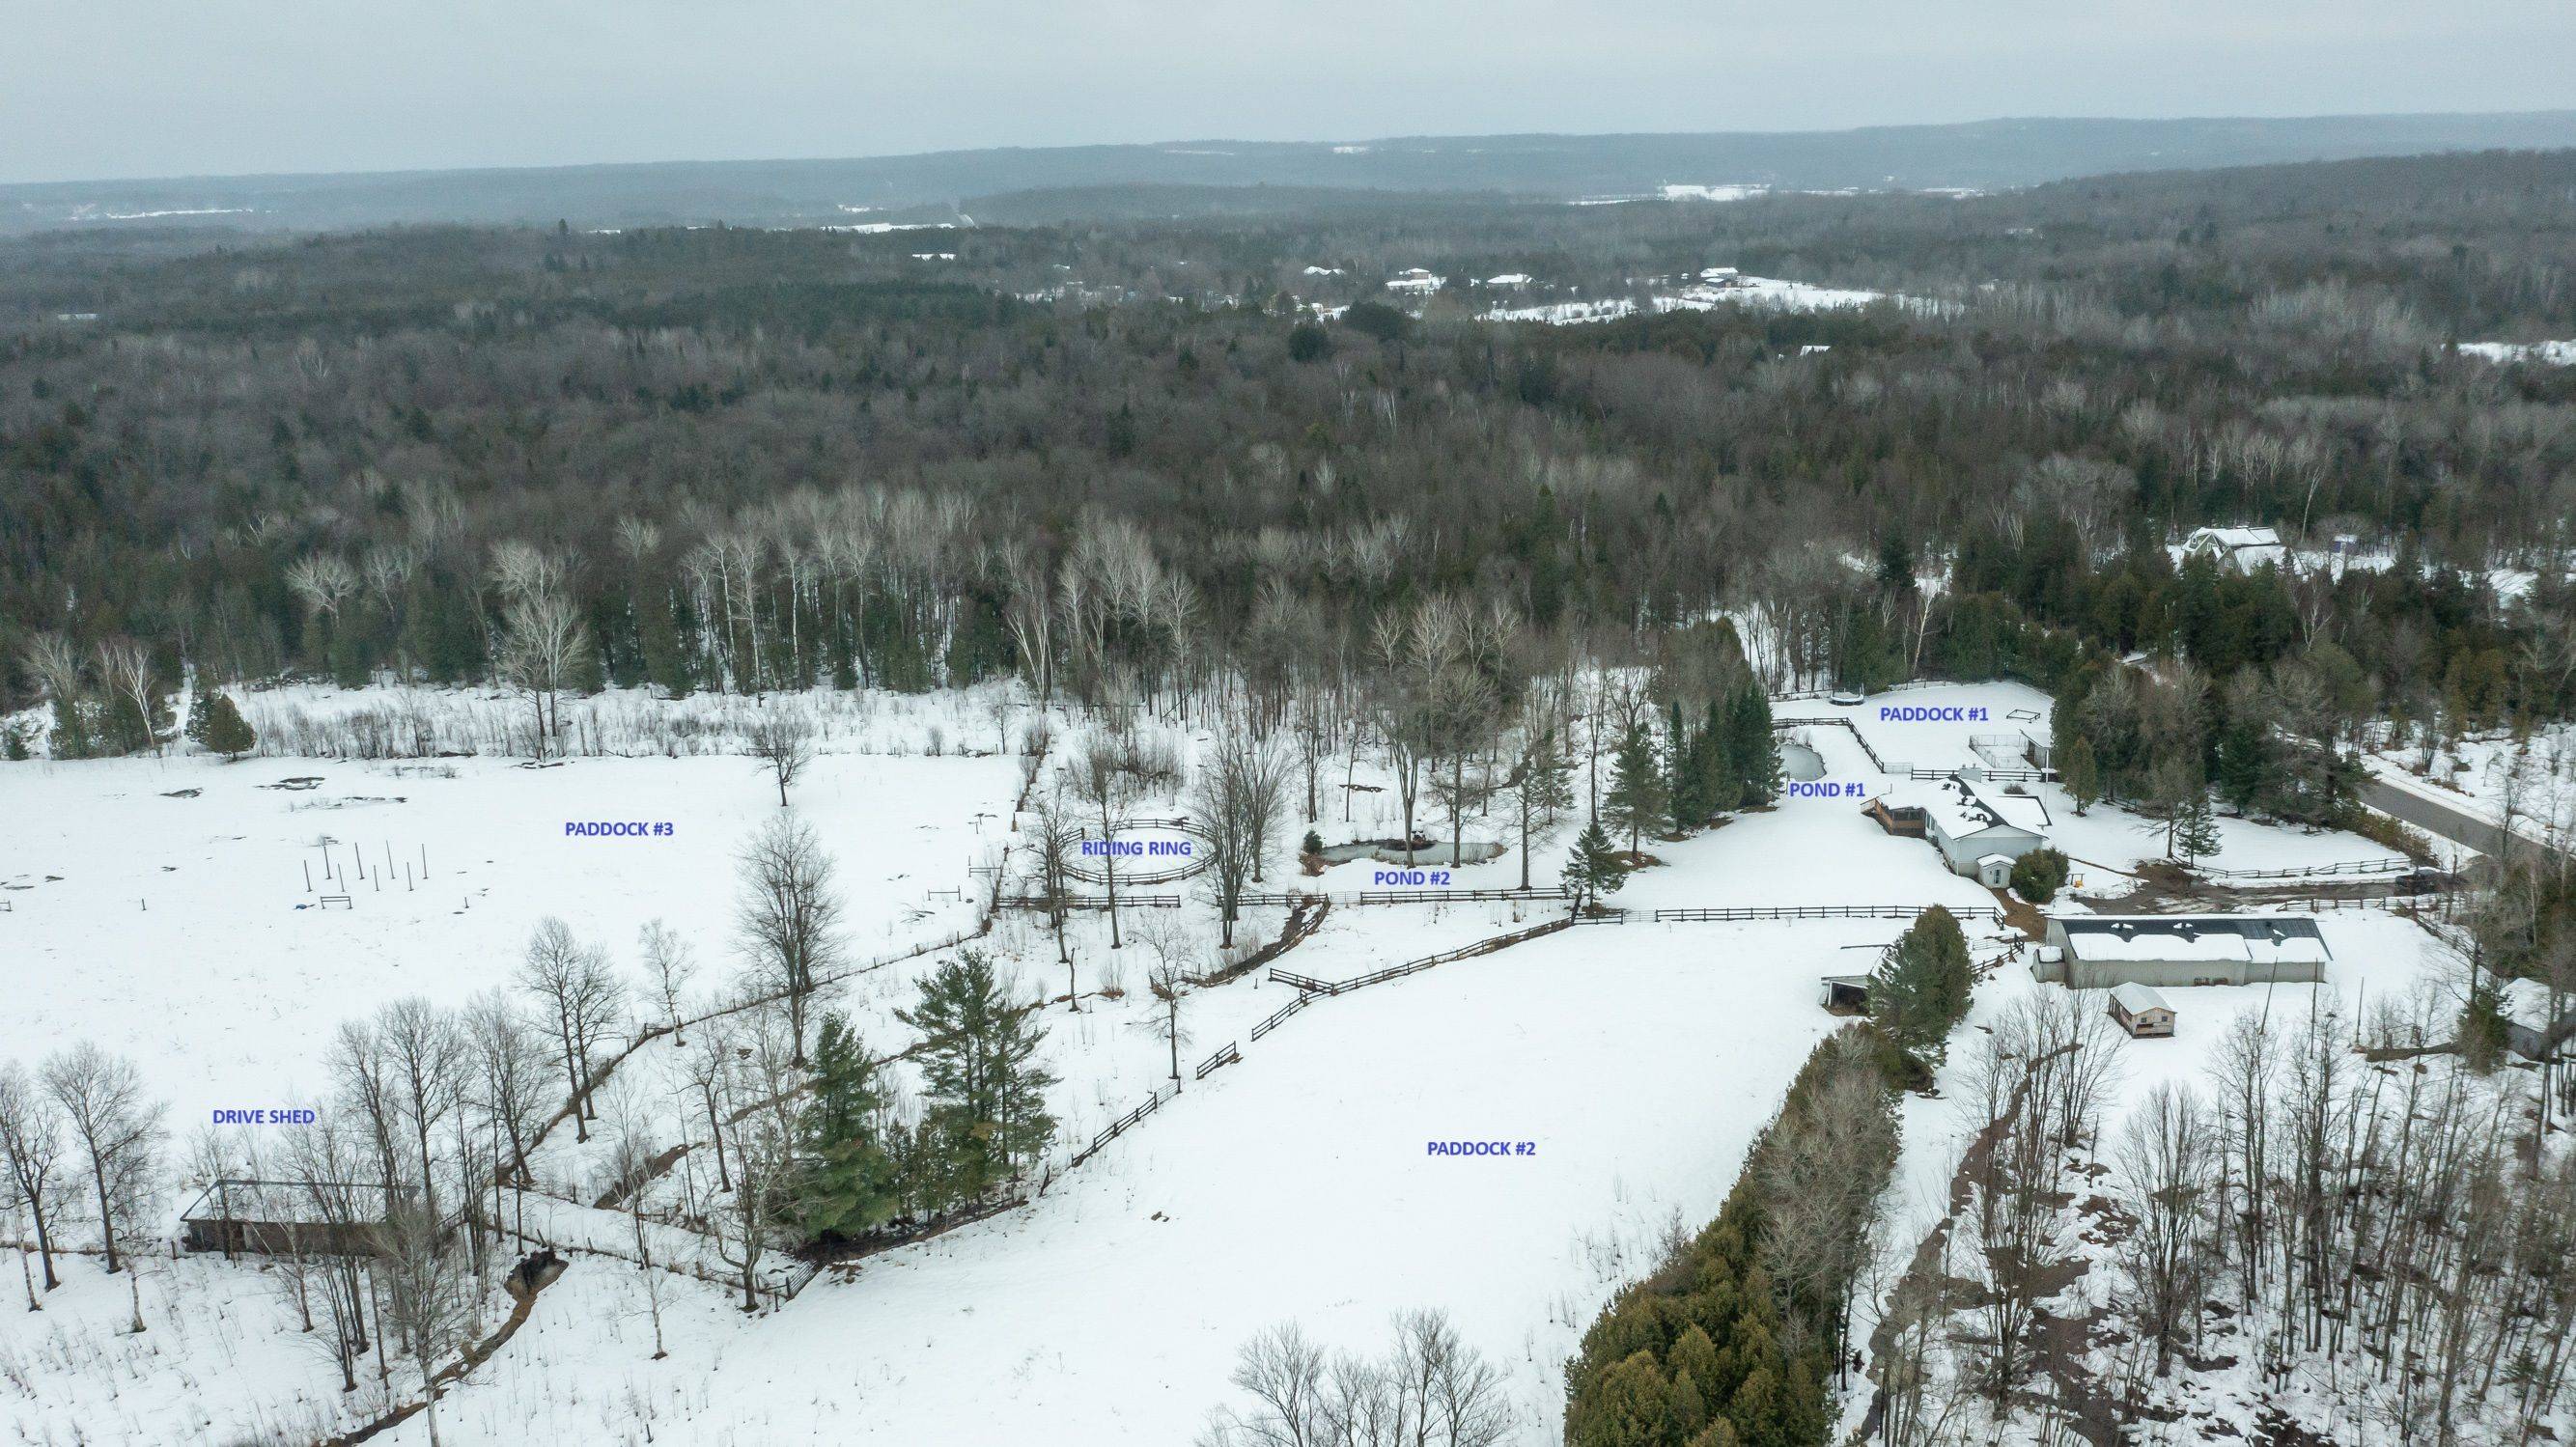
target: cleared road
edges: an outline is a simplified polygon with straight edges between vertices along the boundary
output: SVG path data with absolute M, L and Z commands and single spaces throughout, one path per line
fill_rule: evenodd
M 2519 834 L 2510 836 L 2499 826 L 2469 811 L 2372 777 L 2362 780 L 2358 794 L 2364 803 L 2407 823 L 2492 857 L 2499 855 L 2511 844 L 2533 849 L 2547 849 L 2545 845 Z

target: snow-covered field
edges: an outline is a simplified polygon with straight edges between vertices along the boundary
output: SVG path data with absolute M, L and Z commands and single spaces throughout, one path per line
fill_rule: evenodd
M 1253 975 L 1187 995 L 1181 1071 L 1231 1041 L 1243 1051 L 1021 1209 L 874 1257 L 748 1319 L 725 1287 L 675 1279 L 666 1359 L 654 1361 L 632 1265 L 583 1254 L 518 1335 L 441 1406 L 447 1442 L 1182 1442 L 1221 1400 L 1237 1348 L 1258 1329 L 1291 1319 L 1328 1344 L 1373 1351 L 1396 1310 L 1439 1306 L 1506 1376 L 1527 1445 L 1554 1441 L 1563 1359 L 1611 1291 L 1651 1265 L 1664 1232 L 1707 1220 L 1798 1063 L 1834 1022 L 1815 1005 L 1818 976 L 1863 971 L 1902 919 L 1654 925 L 1658 906 L 1994 904 L 1921 842 L 1887 835 L 1849 798 L 1793 797 L 1655 853 L 1616 899 L 1632 922 L 1579 928 L 1313 1004 L 1257 1042 L 1249 1029 L 1293 997 Z M 659 917 L 695 945 L 711 983 L 730 970 L 735 851 L 779 806 L 765 770 L 717 748 L 735 704 L 700 700 L 681 757 L 583 757 L 542 769 L 487 756 L 392 762 L 194 758 L 0 766 L 14 827 L 0 843 L 1 920 L 19 1007 L 0 1018 L 0 1058 L 33 1059 L 84 1036 L 137 1059 L 183 1136 L 213 1108 L 317 1097 L 333 1029 L 405 994 L 449 1005 L 508 982 L 534 921 L 555 914 L 631 969 L 638 924 Z M 77 1259 L 44 1314 L 0 1313 L 0 1376 L 44 1403 L 0 1441 L 231 1443 L 254 1432 L 360 1420 L 382 1404 L 376 1386 L 342 1400 L 329 1361 L 289 1325 L 257 1265 L 160 1258 L 143 1275 L 146 1336 L 119 1337 L 124 1286 Z M 928 730 L 979 747 L 1014 737 L 979 699 L 851 715 L 834 741 L 904 753 L 826 752 L 794 786 L 795 809 L 837 858 L 854 956 L 883 956 L 969 928 L 1023 777 L 1019 754 L 923 756 Z M 1058 1161 L 1168 1080 L 1171 1052 L 1141 984 L 1155 932 L 1179 924 L 1187 957 L 1205 960 L 1215 932 L 1200 878 L 1185 910 L 1128 910 L 1120 951 L 1096 911 L 1075 917 L 1069 976 L 1039 914 L 1004 910 L 983 940 L 1021 999 L 1080 994 L 1041 1010 Z M 1333 981 L 1522 928 L 1553 913 L 1546 902 L 1363 906 L 1391 867 L 1365 858 L 1304 878 L 1282 857 L 1261 887 L 1324 889 L 1346 898 L 1283 965 Z M 1897 690 L 1857 709 L 1881 752 L 1928 765 L 1973 762 L 1975 734 L 2047 728 L 2045 695 L 2006 684 Z M 531 1232 L 566 1245 L 621 1250 L 627 1219 L 589 1206 L 608 1179 L 605 1146 L 556 1132 L 536 1158 Z M 828 994 L 877 1053 L 910 1043 L 895 1014 L 943 950 L 840 982 Z M 612 1091 L 689 1140 L 671 1108 L 697 1034 L 650 1042 L 621 1065 Z M 2107 807 L 2078 822 L 2054 786 L 2041 786 L 2071 850 L 2124 869 L 2162 843 Z M 2372 845 L 2229 820 L 2223 864 L 2357 858 Z M 1339 763 L 1325 771 L 1320 831 L 1331 843 L 1397 832 L 1393 791 L 1344 793 Z M 2331 920 L 2329 936 L 2356 989 L 2407 962 L 2389 920 Z M 1796 728 L 1831 779 L 1886 786 L 1848 732 Z M 1455 888 L 1518 885 L 1518 852 L 1448 868 Z M 1878 704 L 1988 710 L 1988 721 L 1877 722 Z M 1440 1140 L 1528 1141 L 1530 1153 L 1456 1159 L 1426 1152 Z M 1533 848 L 1531 882 L 1553 885 L 1569 831 L 1561 825 Z M 2191 991 L 2185 1051 L 2203 1019 L 2257 992 Z M 566 837 L 584 819 L 672 825 L 669 835 Z M 664 1260 L 722 1265 L 673 1225 L 655 1228 Z M 315 729 L 381 698 L 300 700 Z M 1501 814 L 1466 821 L 1468 841 L 1517 842 Z M 647 1192 L 648 1210 L 672 1206 L 687 1160 Z M 1249 911 L 1245 940 L 1275 936 L 1280 909 Z M 460 736 L 488 735 L 468 704 L 449 699 Z M 886 1083 L 917 1096 L 918 1075 L 898 1062 Z M 1908 1190 L 1938 1165 L 1908 1152 Z M 418 1420 L 379 1440 L 426 1442 Z M 1990 984 L 1981 1011 L 2028 983 Z M 651 734 L 635 716 L 599 726 Z M 1971 925 L 1981 959 L 1995 928 Z
M 780 810 L 768 775 L 744 757 L 577 759 L 537 770 L 490 758 L 389 762 L 251 759 L 232 765 L 203 757 L 0 765 L 11 825 L 0 833 L 0 946 L 10 959 L 11 1007 L 0 1015 L 0 1058 L 31 1059 L 83 1037 L 134 1056 L 182 1126 L 206 1120 L 209 1109 L 304 1100 L 323 1089 L 319 1056 L 338 1023 L 410 994 L 451 1006 L 510 980 L 537 920 L 556 915 L 632 972 L 640 925 L 659 917 L 696 947 L 708 983 L 729 969 L 737 853 L 750 832 Z M 974 924 L 975 865 L 1001 840 L 1020 783 L 1019 758 L 823 755 L 791 792 L 839 864 L 854 952 L 869 956 Z M 668 837 L 565 837 L 568 821 L 667 823 Z M 319 778 L 309 789 L 275 787 L 296 778 Z
M 1469 1342 L 1506 1369 L 1526 1422 L 1515 1443 L 1552 1441 L 1561 1361 L 1610 1289 L 1645 1267 L 1669 1219 L 1695 1226 L 1713 1213 L 1790 1073 L 1833 1022 L 1814 1006 L 1814 976 L 1836 969 L 1842 944 L 1883 942 L 1895 924 L 1586 928 L 1314 1005 L 1119 1142 L 1029 1209 L 866 1262 L 851 1280 L 818 1282 L 787 1309 L 748 1324 L 706 1317 L 657 1364 L 638 1340 L 604 1341 L 597 1325 L 618 1299 L 615 1268 L 582 1268 L 579 1293 L 557 1300 L 450 1407 L 449 1442 L 645 1441 L 622 1414 L 630 1397 L 656 1403 L 651 1441 L 671 1443 L 1185 1442 L 1225 1391 L 1236 1348 L 1262 1326 L 1291 1319 L 1334 1344 L 1374 1350 L 1395 1309 L 1444 1306 Z M 1387 953 L 1374 936 L 1406 925 L 1400 911 L 1382 910 L 1297 954 L 1302 966 L 1340 977 Z M 1428 1141 L 1529 1141 L 1530 1156 L 1433 1158 Z M 1224 988 L 1267 1010 L 1289 997 L 1245 982 Z

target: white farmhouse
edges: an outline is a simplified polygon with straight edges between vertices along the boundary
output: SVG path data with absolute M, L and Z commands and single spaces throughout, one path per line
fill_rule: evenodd
M 2044 804 L 2035 797 L 2003 793 L 1988 782 L 1955 778 L 1896 786 L 1864 807 L 1890 834 L 1922 838 L 1932 843 L 1952 871 L 1998 889 L 2008 884 L 2013 865 L 2022 855 L 2047 847 L 2046 829 L 2052 824 Z
M 2267 527 L 2202 527 L 2190 533 L 2183 546 L 2184 557 L 2207 556 L 2221 566 L 2243 573 L 2250 573 L 2267 564 L 2279 567 L 2285 564 L 2286 550 L 2274 529 Z

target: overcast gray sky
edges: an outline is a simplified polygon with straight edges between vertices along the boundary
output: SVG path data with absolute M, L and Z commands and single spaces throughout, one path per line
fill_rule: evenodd
M 1193 139 L 1339 139 L 1410 133 L 1809 129 L 2034 115 L 2273 115 L 2576 108 L 2576 4 L 2568 0 L 1822 0 L 1799 4 L 1698 0 L 1424 3 L 1406 0 L 928 0 L 896 6 L 785 0 L 21 0 L 0 32 L 0 181 L 698 159 L 857 156 L 967 147 Z

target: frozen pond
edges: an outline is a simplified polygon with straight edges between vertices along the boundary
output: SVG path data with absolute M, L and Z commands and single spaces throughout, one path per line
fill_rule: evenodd
M 1783 775 L 1790 780 L 1813 780 L 1822 778 L 1827 770 L 1820 754 L 1806 744 L 1793 741 L 1783 741 L 1779 749 Z

